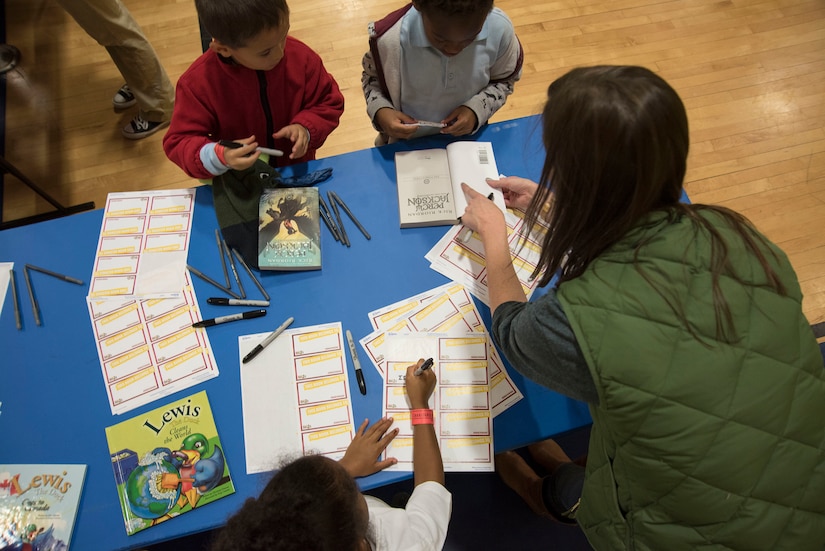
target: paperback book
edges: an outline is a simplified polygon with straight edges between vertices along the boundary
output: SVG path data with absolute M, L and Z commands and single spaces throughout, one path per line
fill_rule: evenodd
M 32 549 L 37 550 L 65 550 L 69 547 L 83 487 L 87 466 L 82 464 L 0 464 L 0 550 Z
M 461 187 L 462 181 L 480 193 L 491 198 L 502 211 L 506 210 L 502 193 L 486 184 L 486 178 L 498 179 L 499 175 L 491 142 L 458 141 L 447 145 L 445 149 L 432 149 L 395 152 L 395 158 L 400 224 L 400 228 L 446 225 L 455 225 L 466 208 L 467 202 Z
M 182 514 L 187 514 L 235 491 L 206 393 L 201 391 L 105 429 L 114 476 L 127 534 L 131 535 Z
M 315 187 L 299 187 L 295 188 L 274 188 L 265 190 L 261 197 L 259 205 L 258 254 L 258 262 L 260 270 L 313 270 L 321 268 L 319 193 Z

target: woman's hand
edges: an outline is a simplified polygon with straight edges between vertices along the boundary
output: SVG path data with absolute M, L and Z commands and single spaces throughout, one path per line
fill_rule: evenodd
M 359 477 L 371 475 L 397 463 L 397 458 L 388 458 L 380 462 L 378 458 L 398 433 L 397 428 L 387 432 L 393 422 L 393 418 L 383 418 L 367 429 L 369 420 L 365 419 L 357 431 L 355 436 L 346 451 L 344 457 L 338 462 L 354 477 Z
M 461 223 L 479 234 L 483 242 L 486 236 L 499 234 L 506 235 L 506 228 L 504 216 L 502 212 L 498 206 L 486 196 L 478 192 L 468 185 L 462 182 L 461 186 L 467 200 L 467 206 L 460 219 Z
M 504 177 L 498 180 L 492 179 L 487 179 L 487 184 L 494 188 L 502 191 L 505 201 L 507 207 L 525 211 L 529 205 L 538 187 L 537 183 L 522 177 L 513 176 L 511 177 Z

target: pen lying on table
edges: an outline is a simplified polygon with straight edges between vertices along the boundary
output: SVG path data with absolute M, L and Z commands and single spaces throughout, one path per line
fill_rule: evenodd
M 358 382 L 359 390 L 362 395 L 366 395 L 367 391 L 364 376 L 362 371 L 355 344 L 352 336 L 350 330 L 346 330 L 346 337 L 353 362 L 357 381 Z
M 270 302 L 266 300 L 232 299 L 221 297 L 211 297 L 207 299 L 207 303 L 212 305 L 239 306 L 253 306 L 266 307 L 270 306 Z
M 262 342 L 257 345 L 242 359 L 242 363 L 247 363 L 260 353 L 263 349 L 276 339 L 279 335 L 291 325 L 294 320 L 294 317 L 290 317 L 277 328 L 273 332 L 266 336 Z
M 265 316 L 267 311 L 263 309 L 253 310 L 245 312 L 228 315 L 200 321 L 193 323 L 192 327 L 198 328 L 209 327 L 220 324 L 238 320 L 255 318 Z

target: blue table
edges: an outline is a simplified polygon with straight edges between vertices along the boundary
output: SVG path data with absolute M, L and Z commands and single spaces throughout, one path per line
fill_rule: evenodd
M 0 441 L 0 463 L 83 463 L 89 466 L 72 542 L 73 549 L 121 549 L 136 548 L 221 526 L 247 497 L 257 495 L 269 479 L 269 474 L 246 475 L 237 336 L 270 331 L 288 316 L 295 316 L 294 327 L 339 321 L 358 339 L 372 331 L 366 313 L 448 282 L 444 276 L 430 269 L 424 256 L 445 232 L 447 227 L 399 229 L 394 164 L 394 151 L 446 146 L 449 139 L 439 136 L 312 161 L 304 169 L 334 168 L 332 178 L 318 185 L 321 192 L 336 191 L 373 236 L 369 242 L 345 219 L 352 247 L 348 248 L 334 241 L 325 227 L 322 231 L 322 270 L 313 272 L 265 272 L 259 278 L 273 299 L 267 317 L 211 327 L 208 333 L 220 372 L 219 377 L 119 416 L 111 415 L 85 301 L 102 218 L 100 210 L 0 232 L 0 261 L 15 261 L 24 328 L 16 330 L 11 296 L 7 296 L 0 321 Z M 125 534 L 103 428 L 203 389 L 208 393 L 237 493 L 130 537 Z M 587 406 L 527 381 L 508 365 L 508 371 L 526 397 L 494 420 L 495 450 L 512 449 L 590 423 Z M 544 157 L 538 116 L 489 125 L 471 139 L 493 142 L 500 173 L 538 178 Z M 217 225 L 210 188 L 202 187 L 197 190 L 189 263 L 220 281 L 222 274 L 213 234 Z M 381 379 L 361 350 L 368 393 L 352 392 L 355 420 L 381 418 Z M 43 325 L 35 326 L 21 271 L 26 262 L 85 280 L 88 285 L 78 286 L 36 273 L 32 274 Z M 226 314 L 229 309 L 206 304 L 207 297 L 221 294 L 197 278 L 195 287 L 204 319 Z M 409 474 L 384 472 L 358 481 L 364 490 L 407 478 Z M 257 290 L 248 279 L 242 280 L 249 296 L 258 298 Z M 489 328 L 489 309 L 479 302 L 479 308 Z

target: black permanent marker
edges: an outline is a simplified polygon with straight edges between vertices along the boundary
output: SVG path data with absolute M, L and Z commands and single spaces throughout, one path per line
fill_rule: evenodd
M 263 309 L 253 310 L 241 313 L 233 314 L 200 321 L 193 324 L 192 327 L 198 328 L 209 327 L 220 324 L 238 320 L 255 318 L 265 316 L 267 311 Z
M 211 297 L 207 299 L 207 304 L 217 305 L 240 306 L 251 306 L 266 307 L 270 306 L 270 302 L 267 300 L 256 300 L 236 299 L 232 299 L 220 297 Z

